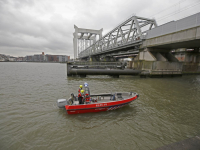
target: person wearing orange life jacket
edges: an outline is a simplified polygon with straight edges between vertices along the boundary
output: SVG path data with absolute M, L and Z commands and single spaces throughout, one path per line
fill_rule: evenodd
M 82 87 L 84 86 L 80 85 L 78 91 L 78 93 L 81 93 Z
M 84 91 L 85 90 L 80 90 L 82 91 L 78 94 L 78 98 L 79 104 L 83 104 Z
M 84 84 L 85 90 L 85 100 L 86 104 L 90 103 L 90 91 L 88 83 L 85 82 Z
M 82 104 L 84 104 L 85 100 L 85 91 L 83 90 L 81 90 L 82 98 Z
M 85 96 L 85 100 L 86 104 L 89 104 L 90 102 L 90 97 L 88 93 L 86 93 Z

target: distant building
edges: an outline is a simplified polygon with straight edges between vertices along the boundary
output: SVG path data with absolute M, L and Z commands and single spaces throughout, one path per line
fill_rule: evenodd
M 11 56 L 11 57 L 8 58 L 9 61 L 16 61 L 16 58 Z
M 35 54 L 33 57 L 33 61 L 38 62 L 43 62 L 44 60 L 44 55 L 40 54 Z
M 42 54 L 38 54 L 30 55 L 23 57 L 15 57 L 7 55 L 1 54 L 0 55 L 0 61 L 15 61 L 22 62 L 20 61 L 35 62 L 65 62 L 70 60 L 70 56 L 64 55 L 51 55 L 47 54 L 45 55 L 43 51 Z
M 0 56 L 0 61 L 5 61 L 5 58 L 4 58 Z
M 23 61 L 26 61 L 26 57 L 23 57 Z
M 59 62 L 65 62 L 71 59 L 68 59 L 71 57 L 69 56 L 63 55 L 59 55 Z
M 44 61 L 49 62 L 65 62 L 69 60 L 70 56 L 64 55 L 51 55 L 47 54 L 46 56 L 45 54 Z
M 16 61 L 20 62 L 23 61 L 24 57 L 18 57 L 17 56 Z
M 57 61 L 56 56 L 57 55 L 51 55 L 47 54 L 46 56 L 45 54 L 45 59 L 43 59 L 47 62 L 56 62 Z
M 4 54 L 0 54 L 0 61 L 6 61 L 6 57 L 7 58 Z
M 31 62 L 33 61 L 33 57 L 34 56 L 30 55 L 25 57 L 26 59 L 26 61 Z

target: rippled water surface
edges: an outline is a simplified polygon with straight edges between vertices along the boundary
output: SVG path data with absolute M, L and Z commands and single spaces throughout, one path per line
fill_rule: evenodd
M 73 149 L 130 149 L 141 150 L 152 149 L 198 135 L 200 135 L 200 76 L 196 75 L 173 78 L 140 78 L 136 76 L 123 76 L 119 78 L 114 78 L 107 76 L 90 76 L 83 78 L 67 77 L 65 64 L 41 63 L 2 63 L 0 65 L 0 149 L 19 150 L 30 150 L 56 149 L 60 150 Z M 61 98 L 68 98 L 71 92 L 77 93 L 79 85 L 85 82 L 88 82 L 92 93 L 121 92 L 126 92 L 133 91 L 139 93 L 140 97 L 129 105 L 120 109 L 108 112 L 94 113 L 71 115 L 66 114 L 65 110 L 57 108 L 56 101 Z

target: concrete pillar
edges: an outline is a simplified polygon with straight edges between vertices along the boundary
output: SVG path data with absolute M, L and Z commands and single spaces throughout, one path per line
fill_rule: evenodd
M 105 59 L 105 61 L 110 62 L 116 61 L 114 57 L 108 56 L 106 56 Z
M 100 61 L 100 56 L 91 56 L 91 60 L 94 61 Z
M 74 59 L 78 58 L 77 57 L 77 46 L 78 40 L 77 42 L 78 38 L 78 27 L 75 25 L 74 24 L 75 31 L 73 35 L 74 35 L 73 41 L 74 47 Z
M 200 52 L 200 48 L 194 48 L 194 52 Z
M 147 48 L 142 51 L 141 50 L 139 54 L 134 60 L 132 66 L 133 69 L 138 69 L 143 70 L 141 74 L 143 77 L 143 75 L 148 76 L 146 75 L 153 77 L 158 76 L 162 77 L 163 76 L 178 76 L 182 74 L 182 63 L 177 60 L 169 51 L 170 50 L 156 49 L 151 49 Z
M 74 51 L 74 61 L 77 57 L 77 38 L 73 38 Z

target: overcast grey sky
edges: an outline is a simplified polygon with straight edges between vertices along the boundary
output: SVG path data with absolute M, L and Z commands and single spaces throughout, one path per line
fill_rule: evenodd
M 151 18 L 155 18 L 158 24 L 159 25 L 173 20 L 177 20 L 190 15 L 200 12 L 200 0 L 0 0 L 0 54 L 5 54 L 15 56 L 23 56 L 43 53 L 48 54 L 55 54 L 70 55 L 73 59 L 73 40 L 74 24 L 80 28 L 99 29 L 103 28 L 103 35 L 104 35 L 133 14 L 143 17 Z

